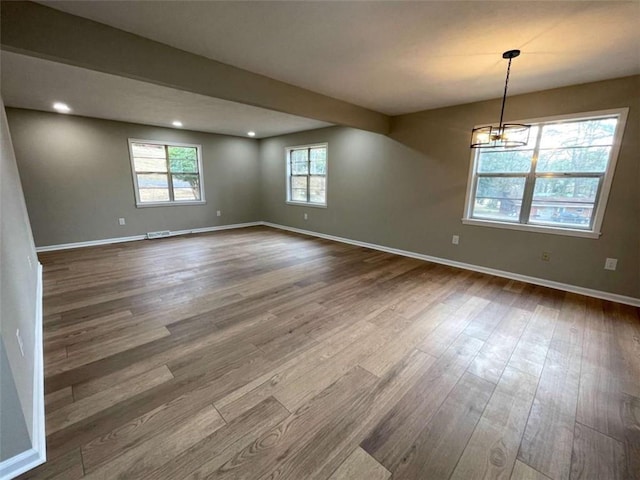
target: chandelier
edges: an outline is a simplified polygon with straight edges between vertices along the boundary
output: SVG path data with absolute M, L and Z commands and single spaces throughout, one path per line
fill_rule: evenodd
M 490 125 L 478 127 L 472 129 L 471 148 L 487 148 L 510 147 L 515 147 L 527 145 L 529 137 L 530 125 L 521 124 L 503 123 L 503 119 L 507 93 L 510 70 L 512 60 L 520 55 L 521 51 L 516 49 L 507 51 L 503 53 L 502 57 L 509 60 L 507 70 L 499 124 L 498 126 Z

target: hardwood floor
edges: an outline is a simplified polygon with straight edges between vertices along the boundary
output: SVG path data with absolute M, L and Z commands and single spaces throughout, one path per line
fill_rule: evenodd
M 45 357 L 48 463 L 20 478 L 47 479 L 329 479 L 333 480 L 442 479 L 640 479 L 640 314 L 636 308 L 342 244 L 259 227 L 246 229 L 40 254 L 44 269 Z

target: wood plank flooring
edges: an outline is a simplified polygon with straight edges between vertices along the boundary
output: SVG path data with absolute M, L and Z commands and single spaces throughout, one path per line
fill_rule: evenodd
M 44 268 L 44 325 L 48 462 L 20 479 L 284 479 L 299 480 L 552 479 L 640 479 L 640 313 L 636 308 L 263 227 L 46 253 L 39 256 Z

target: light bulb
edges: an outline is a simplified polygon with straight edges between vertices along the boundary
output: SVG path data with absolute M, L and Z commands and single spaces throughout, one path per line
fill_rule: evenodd
M 67 104 L 59 102 L 57 102 L 53 104 L 53 108 L 59 112 L 62 113 L 67 113 L 71 111 L 70 107 Z

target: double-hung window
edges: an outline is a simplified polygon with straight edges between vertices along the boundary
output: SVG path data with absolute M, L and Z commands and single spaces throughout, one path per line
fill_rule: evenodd
M 286 151 L 287 171 L 287 202 L 297 204 L 304 204 L 314 206 L 327 206 L 327 144 L 317 144 L 304 146 L 288 147 Z
M 528 144 L 522 147 L 473 150 L 465 210 L 464 223 L 571 235 L 596 238 L 599 234 L 628 109 L 614 110 L 577 115 L 547 118 L 528 123 L 532 125 Z
M 145 140 L 129 139 L 129 145 L 136 202 L 137 206 L 149 206 L 199 204 L 204 203 L 204 193 L 202 181 L 202 170 L 201 145 L 171 143 Z

